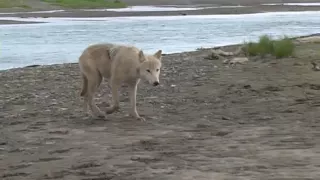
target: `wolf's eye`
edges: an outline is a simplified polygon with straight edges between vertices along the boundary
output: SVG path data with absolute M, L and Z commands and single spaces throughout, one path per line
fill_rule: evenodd
M 156 69 L 157 73 L 159 70 L 160 69 Z
M 150 73 L 151 72 L 149 69 L 146 71 Z

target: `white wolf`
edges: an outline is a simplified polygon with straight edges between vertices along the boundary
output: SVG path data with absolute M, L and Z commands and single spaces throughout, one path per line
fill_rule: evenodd
M 129 95 L 131 106 L 130 115 L 139 120 L 145 121 L 145 119 L 138 114 L 136 107 L 136 100 L 137 86 L 140 80 L 141 79 L 145 80 L 154 86 L 159 86 L 159 77 L 161 65 L 162 54 L 162 50 L 158 50 L 155 54 L 151 55 L 146 54 L 141 50 L 133 46 L 120 45 L 108 43 L 102 43 L 100 44 L 95 44 L 90 46 L 85 49 L 79 58 L 79 65 L 83 81 L 82 90 L 80 94 L 84 99 L 84 111 L 87 112 L 89 107 L 93 116 L 102 118 L 106 115 L 97 107 L 93 100 L 94 94 L 100 85 L 103 78 L 107 79 L 112 91 L 112 105 L 106 109 L 106 113 L 111 114 L 119 109 L 119 93 L 118 91 L 123 82 L 129 86 Z

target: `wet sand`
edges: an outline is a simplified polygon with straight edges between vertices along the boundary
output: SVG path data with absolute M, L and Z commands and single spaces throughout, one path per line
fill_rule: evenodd
M 24 21 L 20 21 L 6 20 L 0 20 L 0 25 L 16 24 L 30 24 L 41 23 L 43 22 L 31 22 L 27 21 L 29 22 Z

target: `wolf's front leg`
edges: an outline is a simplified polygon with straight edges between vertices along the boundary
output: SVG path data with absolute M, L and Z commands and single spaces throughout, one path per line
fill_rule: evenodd
M 144 121 L 145 121 L 145 118 L 141 117 L 140 116 L 137 111 L 136 106 L 136 98 L 137 88 L 137 84 L 133 84 L 135 85 L 130 85 L 129 88 L 129 95 L 131 106 L 131 110 L 130 115 L 139 120 Z

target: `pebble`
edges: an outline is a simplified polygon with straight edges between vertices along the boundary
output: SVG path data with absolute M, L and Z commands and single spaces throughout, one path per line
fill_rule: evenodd
M 225 116 L 222 116 L 222 120 L 230 120 L 230 118 Z
M 45 142 L 45 144 L 50 145 L 55 144 L 55 141 L 49 141 Z

